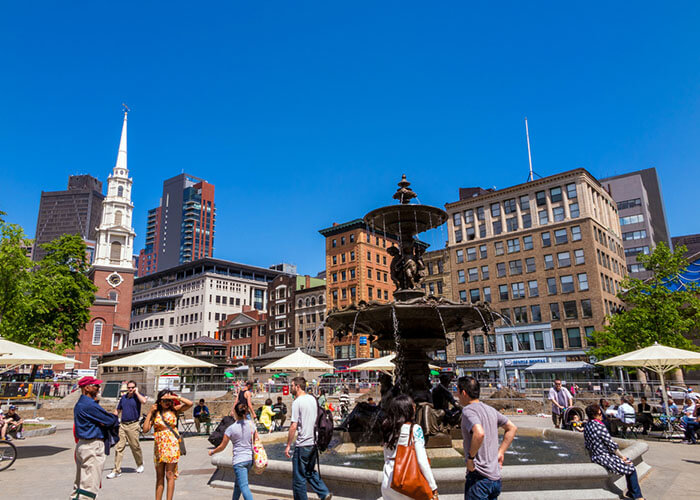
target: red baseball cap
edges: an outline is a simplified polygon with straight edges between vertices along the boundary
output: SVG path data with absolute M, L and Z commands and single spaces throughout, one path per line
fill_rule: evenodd
M 101 380 L 91 376 L 86 376 L 81 378 L 78 382 L 78 386 L 80 387 L 84 387 L 90 385 L 99 385 L 103 383 L 103 380 Z

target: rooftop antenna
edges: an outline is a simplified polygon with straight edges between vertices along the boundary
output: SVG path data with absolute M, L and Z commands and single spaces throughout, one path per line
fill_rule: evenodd
M 529 167 L 529 173 L 528 182 L 530 182 L 534 180 L 534 176 L 533 172 L 531 154 L 531 149 L 530 144 L 528 124 L 527 117 L 525 117 L 525 121 L 526 133 L 528 151 Z

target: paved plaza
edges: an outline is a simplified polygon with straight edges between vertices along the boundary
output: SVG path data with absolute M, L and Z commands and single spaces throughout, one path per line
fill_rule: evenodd
M 58 428 L 54 435 L 29 438 L 23 441 L 15 441 L 19 451 L 19 458 L 11 468 L 0 473 L 0 488 L 2 498 L 23 499 L 68 499 L 74 475 L 72 421 L 55 422 Z M 647 499 L 677 499 L 696 498 L 700 488 L 700 445 L 692 446 L 679 443 L 664 443 L 649 441 L 650 448 L 644 459 L 653 467 L 651 474 L 643 480 L 642 487 Z M 188 454 L 180 460 L 180 476 L 176 483 L 176 498 L 196 498 L 227 499 L 231 497 L 231 491 L 212 488 L 206 485 L 214 469 L 207 454 L 210 445 L 204 436 L 187 438 Z M 105 500 L 137 500 L 154 498 L 155 472 L 152 464 L 153 448 L 151 441 L 142 441 L 146 468 L 144 474 L 136 474 L 133 459 L 127 447 L 122 476 L 112 480 L 104 479 L 98 498 Z M 547 427 L 550 423 L 548 419 L 526 416 L 517 416 L 512 419 L 520 427 Z M 107 459 L 103 477 L 111 470 L 114 458 L 113 451 Z M 256 495 L 256 499 L 268 499 Z

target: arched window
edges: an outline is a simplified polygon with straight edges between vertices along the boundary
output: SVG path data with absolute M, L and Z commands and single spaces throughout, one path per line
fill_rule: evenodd
M 92 345 L 100 345 L 102 336 L 103 322 L 100 320 L 94 321 L 93 330 Z
M 120 211 L 116 211 L 114 217 L 114 224 L 118 226 L 122 225 L 122 212 Z
M 118 186 L 117 191 L 117 196 L 119 197 L 123 197 L 123 194 L 124 190 L 123 186 Z
M 121 246 L 122 246 L 120 242 L 115 241 L 111 243 L 110 252 L 110 262 L 113 263 L 119 263 L 121 259 Z
M 316 305 L 316 301 L 315 297 L 312 297 L 311 300 L 311 305 L 314 306 Z
M 322 294 L 320 297 L 319 295 L 319 303 L 321 306 L 324 302 L 324 298 Z
M 118 298 L 118 293 L 115 291 L 110 291 L 108 294 L 109 299 L 112 300 L 117 300 Z
M 307 307 L 310 306 L 310 300 L 308 297 L 306 300 L 306 305 Z
M 299 299 L 298 302 L 298 308 L 302 308 L 303 304 L 303 303 L 302 299 Z

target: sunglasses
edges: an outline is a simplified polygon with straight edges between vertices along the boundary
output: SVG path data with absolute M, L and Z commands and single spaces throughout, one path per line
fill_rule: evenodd
M 133 386 L 129 386 L 129 387 L 126 388 L 128 389 L 134 389 L 137 387 Z

